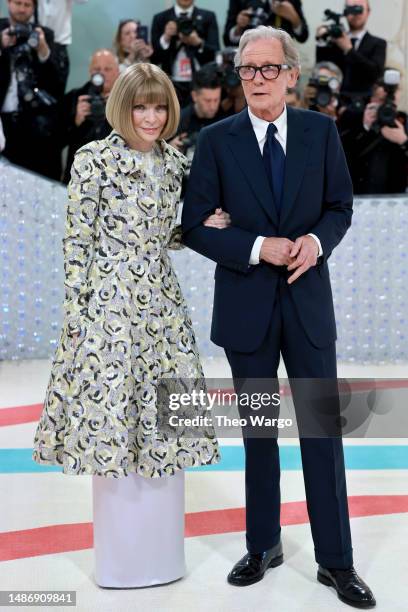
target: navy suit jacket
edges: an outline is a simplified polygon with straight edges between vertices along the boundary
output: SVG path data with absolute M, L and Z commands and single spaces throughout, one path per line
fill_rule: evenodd
M 311 232 L 320 239 L 323 251 L 321 261 L 288 286 L 301 323 L 311 343 L 318 348 L 326 347 L 336 339 L 336 329 L 327 258 L 343 237 L 351 223 L 352 211 L 352 185 L 343 150 L 334 121 L 323 114 L 287 107 L 288 128 L 283 200 L 281 214 L 278 218 L 259 147 L 247 110 L 201 130 L 185 195 L 182 222 L 184 244 L 216 262 L 215 285 L 211 339 L 216 344 L 235 351 L 252 352 L 259 347 L 270 323 L 279 277 L 289 275 L 286 268 L 262 262 L 254 266 L 248 264 L 256 236 L 296 238 Z M 222 230 L 206 227 L 201 224 L 219 206 L 231 215 L 231 227 Z

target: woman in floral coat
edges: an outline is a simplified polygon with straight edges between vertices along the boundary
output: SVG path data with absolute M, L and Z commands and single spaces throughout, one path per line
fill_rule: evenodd
M 77 152 L 71 171 L 64 252 L 66 290 L 63 328 L 53 364 L 43 412 L 35 435 L 33 458 L 37 463 L 61 465 L 65 474 L 93 474 L 94 504 L 94 527 L 97 582 L 103 586 L 143 586 L 172 580 L 183 575 L 184 557 L 175 563 L 171 551 L 177 548 L 175 539 L 168 542 L 168 559 L 161 570 L 157 547 L 164 558 L 163 541 L 155 543 L 149 528 L 156 529 L 159 519 L 166 533 L 172 531 L 182 537 L 183 525 L 178 509 L 182 508 L 184 468 L 217 463 L 220 458 L 214 431 L 210 427 L 201 438 L 169 438 L 158 430 L 157 384 L 163 378 L 202 379 L 203 374 L 190 317 L 168 254 L 168 248 L 180 248 L 180 231 L 176 225 L 182 180 L 186 165 L 185 157 L 164 141 L 176 132 L 179 118 L 179 106 L 171 81 L 158 67 L 150 64 L 136 64 L 127 69 L 117 80 L 108 100 L 107 117 L 114 129 L 106 139 L 89 143 Z M 146 546 L 140 567 L 132 556 L 135 545 L 140 550 L 143 533 L 148 538 L 152 564 L 146 559 Z M 205 222 L 221 228 L 229 224 L 229 216 L 218 212 Z M 113 543 L 119 538 L 122 544 L 115 557 Z M 131 501 L 143 497 L 143 507 Z M 113 516 L 120 504 L 116 528 Z M 129 543 L 128 525 L 133 525 Z

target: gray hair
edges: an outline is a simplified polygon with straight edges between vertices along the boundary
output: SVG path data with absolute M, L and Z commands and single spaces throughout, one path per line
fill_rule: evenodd
M 292 38 L 286 31 L 270 26 L 259 25 L 257 28 L 246 30 L 240 39 L 239 46 L 234 59 L 235 66 L 240 65 L 243 51 L 248 44 L 258 40 L 269 40 L 274 39 L 281 42 L 286 63 L 291 67 L 301 69 L 300 56 Z
M 328 61 L 317 62 L 312 71 L 312 78 L 317 78 L 321 69 L 325 69 L 330 71 L 334 73 L 341 84 L 343 80 L 343 72 L 335 63 Z

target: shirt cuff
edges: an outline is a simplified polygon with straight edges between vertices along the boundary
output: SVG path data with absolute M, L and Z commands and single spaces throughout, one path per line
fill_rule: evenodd
M 293 28 L 293 30 L 294 34 L 299 35 L 301 35 L 303 30 L 303 26 L 302 22 L 295 28 Z
M 318 246 L 319 251 L 318 253 L 318 257 L 321 257 L 323 254 L 323 252 L 320 240 L 319 239 L 315 234 L 311 233 L 307 234 L 312 237 L 316 242 Z
M 169 49 L 170 45 L 170 43 L 165 40 L 164 34 L 163 34 L 160 39 L 159 41 L 162 48 L 162 49 L 167 50 Z
M 50 55 L 50 50 L 49 50 L 46 56 L 42 56 L 38 55 L 38 60 L 39 58 L 40 63 L 44 63 L 49 59 Z
M 266 238 L 262 236 L 258 236 L 255 241 L 252 248 L 250 256 L 249 264 L 252 265 L 258 265 L 260 262 L 260 251 L 262 246 L 263 240 Z

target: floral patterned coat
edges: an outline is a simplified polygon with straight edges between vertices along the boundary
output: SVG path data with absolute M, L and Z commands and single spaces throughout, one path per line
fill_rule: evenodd
M 160 377 L 201 378 L 203 374 L 190 318 L 167 249 L 181 247 L 180 232 L 176 225 L 182 180 L 186 164 L 184 156 L 162 140 L 150 154 L 131 150 L 119 134 L 113 131 L 106 139 L 89 143 L 78 151 L 72 166 L 64 246 L 65 292 L 63 328 L 54 359 L 43 411 L 35 436 L 33 458 L 37 463 L 62 465 L 64 474 L 97 474 L 112 477 L 122 477 L 133 471 L 145 477 L 171 476 L 177 469 L 218 462 L 220 458 L 214 431 L 210 427 L 201 438 L 170 438 L 158 430 L 157 384 Z M 71 335 L 79 332 L 79 338 L 75 344 Z

